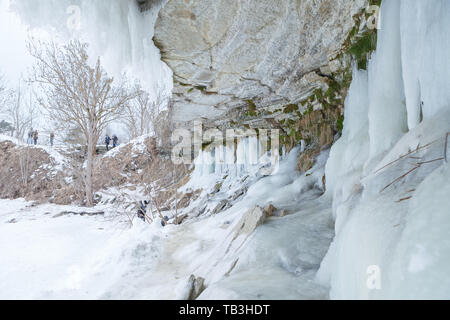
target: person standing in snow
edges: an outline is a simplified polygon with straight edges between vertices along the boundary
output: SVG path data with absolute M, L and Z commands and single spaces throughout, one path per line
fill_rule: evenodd
M 113 141 L 113 148 L 117 147 L 118 143 L 118 137 L 115 135 L 114 134 L 112 139 Z
M 38 137 L 38 132 L 36 129 L 33 134 L 33 137 L 34 145 L 37 145 Z
M 168 216 L 164 216 L 163 218 L 165 219 L 161 219 L 161 224 L 164 228 L 165 227 L 169 220 Z
M 50 134 L 50 145 L 53 147 L 55 135 L 53 132 Z
M 33 144 L 33 128 L 31 128 L 28 133 L 27 144 Z
M 138 209 L 137 216 L 145 222 L 146 213 L 148 204 L 150 202 L 146 201 L 139 201 L 138 205 Z
M 108 134 L 107 134 L 105 138 L 105 140 L 106 150 L 109 151 L 109 145 L 111 141 L 111 139 Z

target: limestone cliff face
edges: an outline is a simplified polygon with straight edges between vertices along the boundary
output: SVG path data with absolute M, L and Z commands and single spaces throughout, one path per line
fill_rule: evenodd
M 335 59 L 354 24 L 352 17 L 363 9 L 368 4 L 366 0 L 169 0 L 160 12 L 155 28 L 154 41 L 161 50 L 162 58 L 174 72 L 174 120 L 182 122 L 201 118 L 215 120 L 222 118 L 233 109 L 247 105 L 249 101 L 258 109 L 300 103 L 316 89 L 326 87 L 327 76 L 340 67 Z

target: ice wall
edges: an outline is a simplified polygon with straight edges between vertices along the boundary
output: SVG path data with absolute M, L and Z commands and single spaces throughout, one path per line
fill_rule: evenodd
M 402 0 L 400 7 L 400 20 L 402 55 L 403 75 L 408 113 L 408 123 L 410 129 L 414 128 L 419 122 L 421 118 L 421 104 L 423 103 L 422 111 L 424 119 L 432 117 L 440 110 L 450 105 L 450 78 L 448 74 L 450 67 L 450 1 L 442 0 Z
M 330 153 L 330 158 L 326 166 L 326 178 L 327 189 L 330 194 L 335 190 L 342 193 L 343 189 L 334 188 L 341 182 L 343 178 L 353 175 L 355 179 L 360 180 L 361 178 L 363 166 L 369 155 L 368 104 L 369 106 L 368 93 L 368 76 L 366 71 L 353 70 L 353 79 L 346 99 L 344 113 L 344 127 L 342 137 L 334 145 Z M 341 194 L 334 194 L 335 197 L 346 196 Z
M 336 299 L 409 299 L 450 298 L 450 278 L 447 273 L 450 254 L 448 178 L 449 166 L 443 160 L 445 134 L 450 131 L 450 88 L 447 73 L 450 68 L 449 50 L 450 40 L 450 2 L 446 0 L 383 0 L 381 11 L 381 28 L 376 52 L 369 63 L 368 72 L 354 70 L 354 76 L 345 105 L 345 118 L 343 136 L 332 147 L 326 168 L 327 192 L 333 199 L 333 210 L 336 236 L 317 274 L 317 279 L 330 287 L 330 297 Z
M 407 118 L 404 99 L 404 93 L 402 77 L 399 21 L 400 13 L 400 1 L 387 1 L 383 3 L 383 13 L 381 16 L 381 25 L 383 29 L 379 32 L 378 44 L 376 52 L 373 55 L 369 68 L 369 110 L 370 156 L 374 157 L 387 150 L 407 131 Z
M 94 57 L 101 56 L 108 72 L 116 76 L 126 72 L 141 80 L 149 92 L 154 95 L 159 87 L 170 94 L 173 84 L 171 70 L 160 59 L 160 54 L 152 40 L 155 24 L 159 10 L 164 5 L 165 1 L 149 10 L 141 14 L 135 0 L 38 0 L 11 0 L 10 8 L 19 14 L 24 23 L 28 24 L 31 28 L 44 30 L 53 35 L 58 35 L 58 40 L 66 41 L 72 38 L 79 38 L 90 44 L 90 54 Z

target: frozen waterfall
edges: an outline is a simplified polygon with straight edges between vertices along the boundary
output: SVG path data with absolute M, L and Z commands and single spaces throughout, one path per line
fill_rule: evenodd
M 328 195 L 332 196 L 336 236 L 317 276 L 321 282 L 331 287 L 330 297 L 340 299 L 427 299 L 431 298 L 446 299 L 450 298 L 450 281 L 447 273 L 450 256 L 449 215 L 450 167 L 443 162 L 445 134 L 450 131 L 450 79 L 447 74 L 450 69 L 450 2 L 446 0 L 382 0 L 381 28 L 378 32 L 378 44 L 367 71 L 354 70 L 353 80 L 345 105 L 345 119 L 343 137 L 333 145 L 326 169 Z

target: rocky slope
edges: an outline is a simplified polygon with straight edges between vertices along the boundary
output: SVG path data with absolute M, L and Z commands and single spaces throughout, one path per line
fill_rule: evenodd
M 9 138 L 0 135 L 0 198 L 14 199 L 23 197 L 29 200 L 35 200 L 45 202 L 51 199 L 57 203 L 69 203 L 73 200 L 67 192 L 71 182 L 68 178 L 65 173 L 68 164 L 60 153 L 54 150 L 44 147 L 21 145 Z
M 34 200 L 44 203 L 48 201 L 57 204 L 83 203 L 82 167 L 85 159 L 85 153 L 77 149 L 59 146 L 54 148 L 43 146 L 35 146 L 25 145 L 5 136 L 0 136 L 0 199 L 11 199 L 24 198 L 28 200 Z M 148 136 L 143 136 L 139 138 L 110 151 L 103 156 L 98 157 L 95 165 L 94 184 L 94 191 L 102 191 L 115 187 L 134 191 L 139 188 L 145 193 L 150 188 L 154 188 L 154 195 L 159 199 L 161 207 L 171 206 L 174 199 L 176 189 L 186 181 L 188 170 L 183 166 L 174 166 L 168 155 L 155 146 L 154 138 Z M 187 206 L 191 199 L 188 195 L 185 199 L 181 196 L 177 207 L 182 208 Z M 95 201 L 100 201 L 98 195 Z

